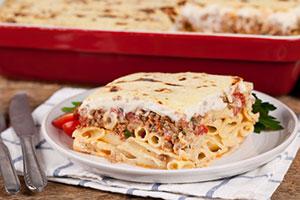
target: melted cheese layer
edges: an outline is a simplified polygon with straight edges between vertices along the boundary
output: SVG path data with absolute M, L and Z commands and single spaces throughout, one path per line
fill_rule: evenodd
M 121 108 L 126 113 L 135 111 L 141 109 L 152 111 L 156 113 L 170 117 L 174 121 L 181 119 L 189 119 L 195 115 L 203 115 L 211 110 L 219 110 L 223 109 L 228 105 L 222 100 L 225 95 L 231 95 L 236 87 L 242 92 L 249 92 L 252 88 L 252 84 L 243 82 L 240 77 L 232 76 L 211 75 L 203 73 L 192 73 L 179 73 L 175 74 L 163 73 L 138 73 L 119 78 L 105 86 L 100 88 L 84 100 L 79 110 L 80 114 L 91 117 L 88 112 L 99 109 L 108 110 L 112 108 Z

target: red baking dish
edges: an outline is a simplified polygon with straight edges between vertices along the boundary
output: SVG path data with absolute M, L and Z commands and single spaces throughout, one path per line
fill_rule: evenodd
M 56 81 L 104 84 L 120 76 L 139 71 L 155 71 L 170 72 L 191 71 L 221 74 L 239 75 L 247 80 L 255 83 L 255 89 L 274 95 L 288 94 L 294 86 L 299 76 L 300 68 L 300 36 L 260 36 L 250 35 L 216 34 L 211 35 L 192 33 L 160 33 L 113 31 L 89 30 L 49 27 L 39 27 L 2 24 L 0 28 L 0 73 L 9 77 Z

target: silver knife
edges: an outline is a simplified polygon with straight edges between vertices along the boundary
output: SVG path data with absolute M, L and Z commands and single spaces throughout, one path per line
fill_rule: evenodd
M 34 123 L 33 119 L 31 115 L 31 111 L 26 93 L 19 93 L 12 98 L 9 108 L 9 114 L 11 125 L 20 139 L 22 150 L 23 155 L 24 171 L 24 178 L 26 186 L 32 191 L 37 192 L 42 191 L 47 184 L 47 179 L 45 173 L 42 169 L 37 159 L 34 145 L 33 144 L 33 139 L 37 134 L 37 130 Z
M 11 158 L 9 151 L 5 144 L 4 144 L 2 139 L 0 136 L 0 170 L 3 178 L 5 190 L 10 194 L 15 194 L 19 192 L 20 190 L 20 182 L 13 164 Z M 2 113 L 0 113 L 0 133 L 6 129 L 7 128 L 6 126 L 5 119 Z

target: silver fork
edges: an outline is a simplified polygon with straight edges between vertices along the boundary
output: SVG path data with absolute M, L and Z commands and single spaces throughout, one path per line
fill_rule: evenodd
M 6 146 L 3 142 L 1 135 L 0 137 L 0 169 L 3 179 L 6 192 L 10 194 L 15 194 L 19 192 L 20 190 L 20 182 L 13 164 L 11 158 L 10 154 L 7 147 Z M 0 133 L 4 131 L 7 127 L 6 124 L 5 119 L 2 113 L 0 113 Z

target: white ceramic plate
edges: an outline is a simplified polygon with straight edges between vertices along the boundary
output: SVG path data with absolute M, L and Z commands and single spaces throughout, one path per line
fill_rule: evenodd
M 237 150 L 217 160 L 209 167 L 192 169 L 178 170 L 165 170 L 147 169 L 118 163 L 114 164 L 101 157 L 76 152 L 72 150 L 72 139 L 61 131 L 53 127 L 51 123 L 53 119 L 62 114 L 61 109 L 62 107 L 71 105 L 71 101 L 82 101 L 92 90 L 67 99 L 53 108 L 45 118 L 42 124 L 42 131 L 45 138 L 53 148 L 65 156 L 69 158 L 74 162 L 84 166 L 87 170 L 115 178 L 120 179 L 139 182 L 181 183 L 195 182 L 218 179 L 235 175 L 254 169 L 268 162 L 282 152 L 292 141 L 296 135 L 297 119 L 294 113 L 287 106 L 275 99 L 263 93 L 256 92 L 258 97 L 273 104 L 277 107 L 276 111 L 272 112 L 272 115 L 279 119 L 281 123 L 285 128 L 281 131 L 263 132 L 260 134 L 251 134 Z

